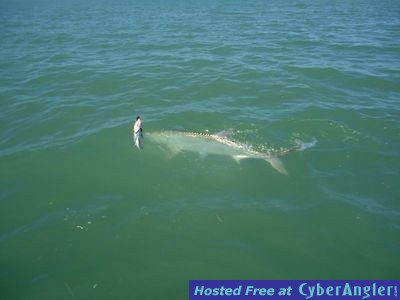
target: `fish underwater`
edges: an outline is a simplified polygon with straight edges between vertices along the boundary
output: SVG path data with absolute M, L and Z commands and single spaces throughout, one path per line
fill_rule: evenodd
M 146 133 L 145 137 L 154 143 L 164 147 L 173 155 L 183 152 L 190 152 L 197 153 L 201 156 L 216 155 L 230 156 L 238 162 L 243 159 L 261 159 L 267 162 L 276 170 L 281 174 L 288 175 L 288 173 L 279 157 L 293 151 L 301 151 L 315 145 L 316 140 L 306 144 L 302 144 L 289 149 L 278 151 L 271 151 L 266 153 L 253 150 L 252 148 L 244 144 L 231 140 L 225 132 L 214 134 L 179 131 L 161 131 L 159 132 L 154 132 Z

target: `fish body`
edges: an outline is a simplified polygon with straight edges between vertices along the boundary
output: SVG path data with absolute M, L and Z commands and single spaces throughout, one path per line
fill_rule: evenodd
M 145 134 L 147 138 L 155 143 L 165 146 L 173 155 L 180 152 L 191 152 L 198 153 L 202 156 L 213 155 L 218 155 L 229 156 L 238 161 L 251 158 L 262 159 L 266 161 L 275 169 L 279 172 L 286 175 L 288 174 L 277 154 L 259 152 L 252 149 L 246 145 L 231 140 L 225 136 L 215 134 L 175 131 L 162 131 L 160 132 L 153 132 Z

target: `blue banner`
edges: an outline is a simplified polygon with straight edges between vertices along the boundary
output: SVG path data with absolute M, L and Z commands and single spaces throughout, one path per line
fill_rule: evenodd
M 189 280 L 189 300 L 209 300 L 213 299 L 236 300 L 282 300 L 289 299 L 298 300 L 305 299 L 325 300 L 344 299 L 352 300 L 377 299 L 398 299 L 400 280 Z

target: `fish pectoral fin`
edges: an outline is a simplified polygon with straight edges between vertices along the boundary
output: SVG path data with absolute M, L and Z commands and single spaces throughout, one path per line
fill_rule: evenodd
M 168 148 L 163 148 L 166 150 L 167 154 L 167 160 L 169 160 L 173 158 L 175 156 L 181 152 L 181 149 L 174 147 L 166 147 Z
M 285 168 L 282 162 L 278 157 L 274 156 L 270 156 L 270 157 L 264 159 L 273 167 L 273 168 L 282 174 L 287 175 L 288 175 L 288 173 Z
M 233 157 L 238 164 L 240 161 L 240 160 L 248 158 L 248 156 L 244 155 L 234 155 Z

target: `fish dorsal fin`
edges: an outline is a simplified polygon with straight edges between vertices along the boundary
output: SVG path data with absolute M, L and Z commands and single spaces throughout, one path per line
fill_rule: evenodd
M 221 138 L 229 138 L 234 134 L 234 130 L 230 128 L 231 129 L 223 130 L 215 134 L 217 136 Z

